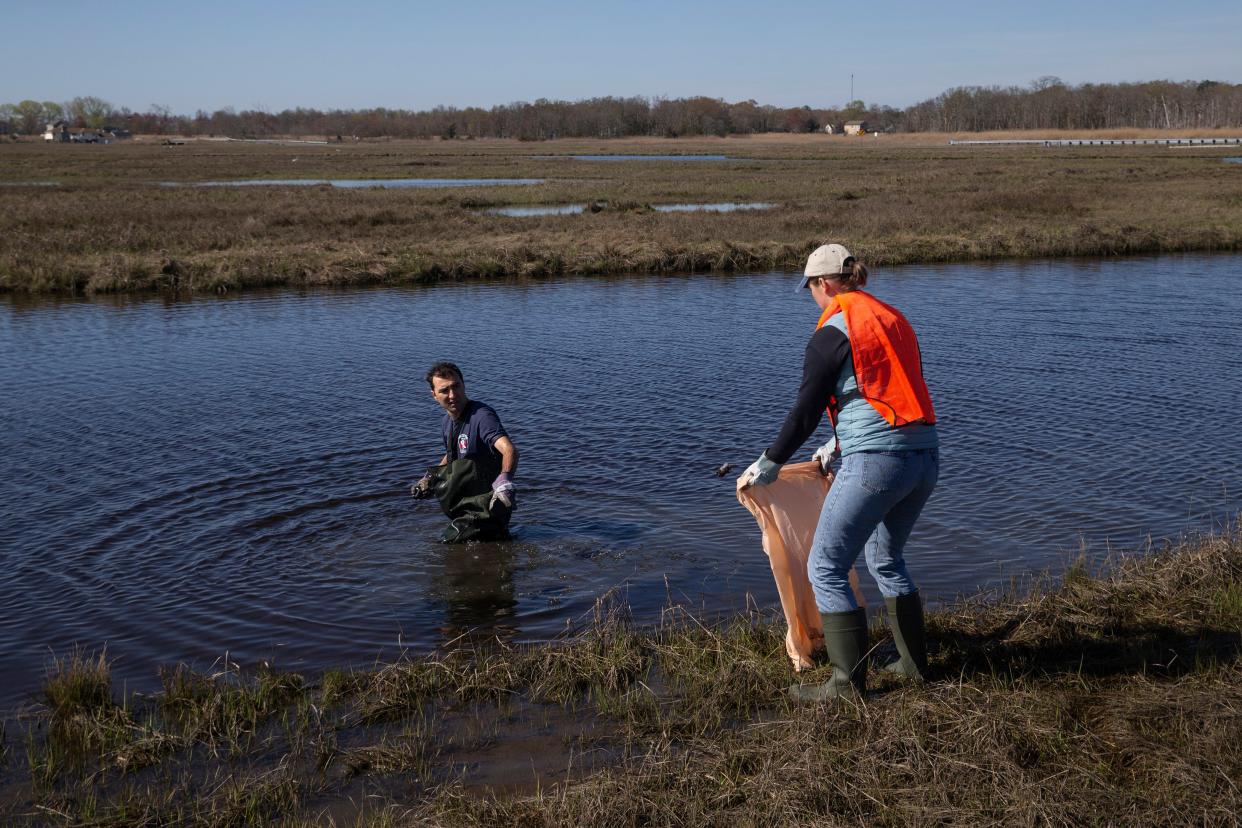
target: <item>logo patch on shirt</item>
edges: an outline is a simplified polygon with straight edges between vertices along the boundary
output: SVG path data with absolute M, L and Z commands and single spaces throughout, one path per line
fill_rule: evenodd
M 457 445 L 459 454 L 465 454 L 468 448 L 469 440 L 467 433 L 463 433 L 458 436 Z

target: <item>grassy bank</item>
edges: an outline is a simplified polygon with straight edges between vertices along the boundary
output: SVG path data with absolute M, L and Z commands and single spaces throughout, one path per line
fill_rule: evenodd
M 733 271 L 800 266 L 809 250 L 828 238 L 846 240 L 859 255 L 878 265 L 972 259 L 1237 249 L 1242 241 L 1242 167 L 1220 162 L 1237 148 L 1182 150 L 1159 147 L 949 147 L 946 136 L 863 138 L 789 136 L 698 140 L 568 141 L 424 141 L 296 146 L 197 142 L 171 148 L 145 142 L 106 146 L 0 145 L 0 291 L 43 293 L 118 292 L 155 290 L 226 291 L 262 286 L 395 284 L 441 280 L 635 272 Z M 327 187 L 194 188 L 158 186 L 162 183 L 267 178 L 542 178 L 537 186 L 344 190 Z M 512 218 L 484 213 L 489 206 L 604 202 L 609 209 L 577 215 Z M 606 162 L 550 157 L 577 153 L 724 154 L 734 160 L 719 162 Z M 776 203 L 771 211 L 659 214 L 647 205 L 723 201 Z
M 118 696 L 103 655 L 74 654 L 52 663 L 40 701 L 3 723 L 0 816 L 8 823 L 95 825 L 661 825 L 918 824 L 1233 825 L 1242 811 L 1242 539 L 1234 533 L 1119 562 L 1098 576 L 1073 566 L 1059 582 L 954 604 L 928 618 L 935 681 L 923 687 L 901 685 L 872 671 L 873 692 L 862 702 L 803 707 L 787 702 L 783 689 L 791 681 L 779 626 L 755 615 L 708 627 L 674 607 L 656 628 L 635 628 L 621 606 L 602 600 L 593 623 L 560 643 L 526 648 L 472 645 L 358 672 L 331 671 L 311 679 L 263 665 L 245 670 L 223 662 L 211 673 L 164 669 L 161 693 Z M 881 654 L 892 644 L 878 625 L 872 641 Z

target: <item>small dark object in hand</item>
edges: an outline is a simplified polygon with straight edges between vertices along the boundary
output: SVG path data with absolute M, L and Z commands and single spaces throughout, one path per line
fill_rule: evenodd
M 733 468 L 732 464 L 725 463 L 715 469 L 714 472 L 715 476 L 720 477 L 724 477 Z
M 410 493 L 413 498 L 419 500 L 432 498 L 435 495 L 433 483 L 429 474 L 425 476 L 412 485 L 410 489 Z

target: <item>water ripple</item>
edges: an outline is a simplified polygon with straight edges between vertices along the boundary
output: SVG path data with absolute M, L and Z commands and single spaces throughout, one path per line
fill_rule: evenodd
M 588 613 L 596 595 L 620 587 L 642 621 L 655 619 L 670 595 L 720 610 L 743 605 L 747 592 L 771 607 L 777 600 L 753 521 L 711 469 L 725 461 L 742 469 L 772 440 L 794 395 L 815 311 L 790 289 L 794 273 L 744 276 L 484 284 L 300 295 L 288 292 L 182 302 L 115 300 L 0 305 L 0 385 L 4 422 L 0 459 L 0 672 L 17 678 L 0 695 L 6 705 L 32 689 L 48 651 L 106 643 L 132 688 L 151 684 L 156 663 L 271 658 L 296 669 L 366 662 L 404 647 L 429 648 L 473 628 L 522 639 L 547 638 Z M 873 291 L 905 310 L 919 330 L 944 442 L 942 481 L 910 543 L 910 566 L 927 594 L 947 598 L 1064 561 L 1219 525 L 1238 511 L 1242 454 L 1231 420 L 1242 407 L 1242 296 L 1237 255 L 900 268 L 876 273 Z M 440 453 L 437 412 L 421 376 L 428 364 L 446 357 L 465 367 L 471 396 L 494 403 L 523 452 L 515 543 L 452 548 L 434 543 L 443 522 L 434 504 L 411 502 L 405 489 Z M 1180 293 L 1169 301 L 1169 274 L 1176 272 Z

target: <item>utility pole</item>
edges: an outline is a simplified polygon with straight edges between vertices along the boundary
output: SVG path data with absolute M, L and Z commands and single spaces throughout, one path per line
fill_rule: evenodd
M 851 73 L 850 78 L 850 103 L 854 102 L 854 73 Z

